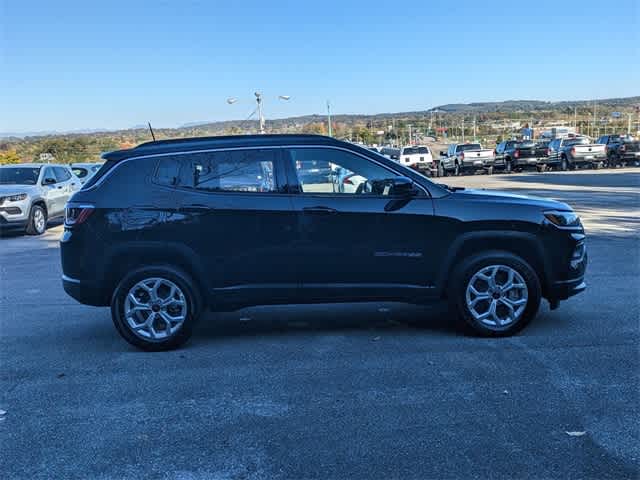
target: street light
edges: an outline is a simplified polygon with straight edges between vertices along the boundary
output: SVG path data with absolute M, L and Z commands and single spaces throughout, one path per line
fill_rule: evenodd
M 263 101 L 263 97 L 262 93 L 258 92 L 253 92 L 256 99 L 258 116 L 259 118 L 259 133 L 264 135 L 265 131 L 265 119 L 263 113 L 262 105 Z M 235 103 L 238 101 L 236 97 L 231 97 L 225 101 L 230 105 Z M 280 95 L 277 97 L 281 100 L 288 101 L 292 97 L 288 95 Z M 252 113 L 249 118 L 254 114 Z

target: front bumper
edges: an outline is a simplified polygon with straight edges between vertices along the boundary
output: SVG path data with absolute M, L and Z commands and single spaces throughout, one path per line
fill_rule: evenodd
M 5 200 L 0 206 L 0 227 L 12 228 L 13 227 L 25 227 L 28 221 L 30 210 L 30 200 L 28 196 L 25 200 L 14 202 L 9 202 Z

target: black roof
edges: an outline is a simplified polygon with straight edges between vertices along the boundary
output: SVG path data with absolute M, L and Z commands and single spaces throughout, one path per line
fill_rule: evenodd
M 165 153 L 203 150 L 223 147 L 256 146 L 298 145 L 311 144 L 336 145 L 344 145 L 344 143 L 331 137 L 316 135 L 292 134 L 271 134 L 269 135 L 243 135 L 185 138 L 152 141 L 141 144 L 131 149 L 118 150 L 105 153 L 101 156 L 106 160 L 117 161 L 136 156 L 149 155 Z

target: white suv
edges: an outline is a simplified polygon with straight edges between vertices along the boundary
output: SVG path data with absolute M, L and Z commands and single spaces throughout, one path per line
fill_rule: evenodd
M 0 229 L 24 229 L 28 234 L 37 235 L 44 233 L 48 221 L 54 218 L 63 216 L 66 204 L 71 195 L 81 188 L 81 182 L 67 165 L 43 164 L 20 164 L 18 165 L 7 165 L 0 167 Z

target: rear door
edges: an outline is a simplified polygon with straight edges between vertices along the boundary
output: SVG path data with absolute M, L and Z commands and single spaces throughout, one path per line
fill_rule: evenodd
M 300 271 L 303 293 L 307 300 L 328 300 L 396 297 L 427 294 L 434 279 L 430 276 L 429 251 L 433 236 L 438 234 L 432 231 L 433 207 L 430 197 L 424 192 L 410 200 L 400 200 L 389 195 L 388 189 L 379 188 L 376 182 L 398 176 L 396 172 L 363 155 L 332 147 L 300 147 L 285 148 L 284 152 L 289 180 L 294 179 L 292 189 L 299 193 L 291 198 L 298 221 L 296 246 L 292 250 L 292 257 Z M 307 183 L 297 167 L 311 160 L 329 162 L 333 174 Z M 343 189 L 337 182 L 352 182 Z
M 284 178 L 280 150 L 254 148 L 221 150 L 169 157 L 158 165 L 159 182 L 176 188 L 177 213 L 182 218 L 177 241 L 185 245 L 201 259 L 207 271 L 215 302 L 219 304 L 262 304 L 288 301 L 297 291 L 296 263 L 291 258 L 291 249 L 294 238 L 295 219 L 290 196 L 283 191 Z M 174 165 L 177 158 L 179 165 Z

